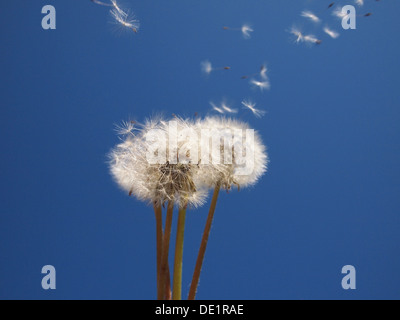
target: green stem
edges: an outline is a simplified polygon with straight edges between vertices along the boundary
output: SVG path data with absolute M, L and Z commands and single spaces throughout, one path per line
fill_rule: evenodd
M 174 269 L 173 280 L 173 285 L 172 300 L 181 300 L 182 282 L 182 268 L 183 254 L 184 232 L 185 225 L 186 209 L 186 204 L 184 207 L 179 209 L 179 212 L 177 226 L 176 242 L 175 251 Z
M 163 236 L 162 223 L 162 212 L 161 205 L 157 204 L 154 204 L 154 209 L 156 221 L 156 239 L 157 261 L 157 296 L 158 298 L 161 294 L 160 281 L 160 277 L 162 250 L 162 240 Z
M 195 267 L 191 284 L 188 297 L 188 300 L 194 300 L 195 298 L 200 276 L 200 274 L 207 245 L 209 235 L 211 227 L 216 206 L 219 192 L 221 186 L 218 182 L 214 190 L 205 227 L 202 238 L 198 255 Z
M 165 226 L 165 230 L 163 239 L 162 250 L 161 262 L 160 271 L 160 291 L 158 297 L 159 300 L 163 300 L 168 296 L 167 291 L 168 290 L 167 285 L 167 277 L 169 277 L 168 272 L 168 264 L 169 246 L 171 231 L 172 221 L 173 207 L 174 205 L 172 201 L 168 202 L 166 219 Z

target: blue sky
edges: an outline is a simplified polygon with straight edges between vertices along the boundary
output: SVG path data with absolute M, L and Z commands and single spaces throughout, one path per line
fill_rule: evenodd
M 140 120 L 158 113 L 186 116 L 213 114 L 209 102 L 225 99 L 240 110 L 237 116 L 258 130 L 267 146 L 271 162 L 268 171 L 256 186 L 220 196 L 206 254 L 197 297 L 201 299 L 400 299 L 400 215 L 400 133 L 399 58 L 399 2 L 365 0 L 365 5 L 358 9 L 357 30 L 344 30 L 327 8 L 330 1 L 294 1 L 222 0 L 188 1 L 180 0 L 120 1 L 123 7 L 132 9 L 142 24 L 137 34 L 113 26 L 107 8 L 86 1 L 1 1 L 0 8 L 4 15 L 0 22 L 1 135 L 0 289 L 0 299 L 152 299 L 156 298 L 155 247 L 155 223 L 152 209 L 125 194 L 116 186 L 109 174 L 106 155 L 117 142 L 114 126 L 124 120 Z M 183 296 L 187 294 L 207 212 L 205 206 L 187 213 L 183 273 Z M 241 76 L 258 70 L 262 62 L 267 64 L 272 89 L 264 92 L 254 90 Z M 295 44 L 288 31 L 294 24 L 322 39 L 321 45 Z M 43 30 L 41 9 L 46 3 L 56 7 L 56 30 Z M 41 268 L 49 264 L 56 268 L 57 290 L 43 290 Z M 356 267 L 356 290 L 343 290 L 341 269 L 345 264 Z M 259 119 L 241 108 L 240 101 L 251 97 L 267 114 Z M 207 59 L 217 66 L 231 66 L 230 70 L 212 73 L 208 78 L 201 73 L 200 62 Z M 223 30 L 222 26 L 239 27 L 245 22 L 254 28 L 250 39 L 244 39 L 239 31 Z M 312 10 L 323 20 L 318 26 L 299 16 L 304 9 Z M 331 39 L 321 31 L 325 23 L 340 33 L 340 38 Z M 354 4 L 349 1 L 336 1 L 336 5 Z M 367 12 L 373 12 L 371 17 L 362 17 Z

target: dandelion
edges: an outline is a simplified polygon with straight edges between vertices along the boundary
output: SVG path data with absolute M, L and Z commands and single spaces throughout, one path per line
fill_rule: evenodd
M 310 11 L 303 11 L 301 14 L 301 16 L 306 18 L 312 21 L 313 22 L 318 23 L 320 22 L 320 18 L 315 15 L 315 14 Z
M 162 205 L 169 201 L 173 202 L 178 206 L 188 205 L 195 207 L 203 204 L 205 194 L 201 188 L 196 188 L 193 181 L 197 167 L 192 161 L 191 155 L 185 153 L 191 144 L 190 135 L 173 137 L 169 129 L 169 122 L 161 119 L 147 121 L 144 125 L 139 124 L 134 134 L 134 124 L 125 121 L 117 130 L 122 136 L 122 142 L 115 147 L 110 154 L 110 167 L 111 173 L 117 183 L 125 190 L 132 194 L 140 200 L 153 204 L 158 203 Z M 169 139 L 174 139 L 178 142 L 176 150 L 165 149 L 165 158 L 152 153 L 155 147 L 159 147 Z M 176 117 L 176 132 L 191 131 L 191 123 Z M 169 163 L 166 158 L 167 154 L 172 159 L 176 163 Z M 180 159 L 178 163 L 173 154 Z
M 234 184 L 239 187 L 244 187 L 252 185 L 256 183 L 266 170 L 267 160 L 265 149 L 257 133 L 255 133 L 254 141 L 247 139 L 246 130 L 251 129 L 247 123 L 235 119 L 220 117 L 208 117 L 203 120 L 200 120 L 197 125 L 203 130 L 211 132 L 212 137 L 221 137 L 221 143 L 219 148 L 212 150 L 211 158 L 212 160 L 210 165 L 200 165 L 199 173 L 201 181 L 210 187 L 215 186 L 218 181 L 223 189 L 230 190 Z M 243 160 L 241 157 L 247 152 L 254 162 L 253 170 L 248 174 L 241 175 L 237 169 L 243 165 Z M 207 146 L 200 145 L 208 149 L 209 140 L 201 141 Z M 236 136 L 238 133 L 242 134 L 241 139 L 235 140 Z M 213 161 L 216 159 L 224 159 L 221 163 Z M 242 140 L 246 141 L 243 146 Z
M 222 28 L 225 30 L 230 30 L 241 31 L 242 34 L 245 39 L 249 39 L 251 37 L 250 32 L 251 32 L 255 31 L 251 28 L 252 27 L 246 24 L 244 24 L 240 27 L 242 28 L 233 28 L 225 26 Z
M 120 187 L 138 200 L 153 204 L 156 220 L 157 274 L 157 295 L 158 299 L 175 299 L 181 299 L 183 243 L 186 212 L 187 208 L 201 206 L 204 202 L 210 188 L 214 188 L 213 194 L 189 293 L 189 299 L 194 299 L 196 292 L 211 225 L 220 189 L 231 190 L 232 186 L 243 187 L 254 185 L 267 170 L 268 156 L 258 133 L 251 129 L 246 123 L 231 119 L 219 117 L 210 117 L 193 121 L 174 116 L 173 120 L 167 121 L 161 117 L 149 119 L 143 124 L 132 121 L 126 121 L 116 128 L 121 140 L 109 153 L 109 164 L 111 175 Z M 169 248 L 173 217 L 172 217 L 175 206 L 178 210 L 172 291 L 168 264 Z M 162 225 L 162 208 L 167 204 L 164 233 Z M 200 152 L 208 149 L 215 141 L 219 142 L 210 154 Z M 226 112 L 235 112 L 223 102 L 220 109 Z M 211 133 L 208 139 L 203 139 L 203 130 Z M 216 161 L 205 161 L 210 159 L 214 160 L 223 158 L 224 162 Z M 255 103 L 251 107 L 255 110 Z
M 255 108 L 256 105 L 257 104 L 248 100 L 244 100 L 241 102 L 244 107 L 244 108 L 248 109 L 258 118 L 262 117 L 265 113 L 265 111 Z
M 336 39 L 338 36 L 339 38 L 339 33 L 333 30 L 332 30 L 328 27 L 324 27 L 323 30 L 326 34 L 328 34 L 331 38 Z
M 122 12 L 118 9 L 114 8 L 115 9 L 110 10 L 111 16 L 113 17 L 117 24 L 118 24 L 129 29 L 130 29 L 136 33 L 137 33 L 139 28 L 140 24 L 139 20 L 135 19 L 136 18 L 132 15 L 128 13 Z
M 250 83 L 256 87 L 260 88 L 261 92 L 262 91 L 265 89 L 270 89 L 270 85 L 269 81 L 258 81 L 254 79 L 253 79 L 249 81 L 251 82 Z
M 233 184 L 239 187 L 252 185 L 256 183 L 261 176 L 266 172 L 267 168 L 268 158 L 265 147 L 262 143 L 258 133 L 250 130 L 253 134 L 253 139 L 250 138 L 251 134 L 247 135 L 249 127 L 246 123 L 231 119 L 216 117 L 210 117 L 198 122 L 198 126 L 203 129 L 210 129 L 220 133 L 218 137 L 224 140 L 224 144 L 221 143 L 220 148 L 214 149 L 213 158 L 223 157 L 227 154 L 231 155 L 231 162 L 218 165 L 211 165 L 211 169 L 203 165 L 200 171 L 207 170 L 202 174 L 205 180 L 205 183 L 214 186 L 214 190 L 208 215 L 202 238 L 188 297 L 188 301 L 195 299 L 198 284 L 203 261 L 218 197 L 219 192 L 221 188 L 229 190 Z M 238 155 L 243 152 L 251 157 L 253 161 L 253 169 L 251 173 L 246 175 L 237 174 L 237 168 L 241 166 Z M 225 144 L 225 141 L 230 141 L 234 140 L 236 132 L 245 132 L 244 138 L 246 142 L 242 148 L 236 143 Z M 206 149 L 208 145 L 208 141 L 206 139 Z M 249 139 L 251 142 L 247 143 Z

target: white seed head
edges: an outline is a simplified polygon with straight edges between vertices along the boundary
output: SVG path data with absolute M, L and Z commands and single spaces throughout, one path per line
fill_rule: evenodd
M 109 153 L 109 163 L 112 176 L 120 187 L 140 200 L 145 202 L 163 204 L 167 201 L 171 201 L 180 207 L 188 205 L 192 207 L 203 205 L 208 193 L 206 188 L 196 182 L 198 167 L 197 140 L 194 136 L 194 125 L 187 120 L 175 118 L 171 129 L 170 122 L 160 119 L 148 119 L 144 124 L 140 124 L 136 134 L 129 134 L 121 137 L 122 141 Z M 172 145 L 171 140 L 177 143 Z
M 208 117 L 203 120 L 198 121 L 197 125 L 200 129 L 210 133 L 211 137 L 211 144 L 210 161 L 206 163 L 204 158 L 199 167 L 199 178 L 201 182 L 210 187 L 220 183 L 222 188 L 229 190 L 234 186 L 241 187 L 245 187 L 255 184 L 262 175 L 266 172 L 267 168 L 268 159 L 265 146 L 262 143 L 258 133 L 251 129 L 247 123 L 228 118 L 220 117 Z M 210 139 L 202 139 L 201 148 L 210 149 Z M 251 170 L 243 170 L 244 166 Z

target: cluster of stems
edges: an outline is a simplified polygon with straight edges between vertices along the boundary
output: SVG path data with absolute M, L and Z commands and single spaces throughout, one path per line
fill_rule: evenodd
M 182 274 L 183 252 L 185 222 L 187 206 L 179 207 L 176 236 L 172 289 L 171 286 L 170 271 L 168 261 L 171 233 L 174 204 L 171 200 L 168 204 L 165 222 L 165 228 L 163 231 L 162 214 L 162 208 L 160 204 L 155 204 L 154 209 L 156 221 L 156 237 L 157 259 L 157 300 L 182 300 Z M 198 285 L 204 257 L 218 197 L 220 189 L 220 183 L 217 183 L 214 190 L 212 199 L 197 258 L 188 297 L 188 300 L 194 300 L 195 298 Z

